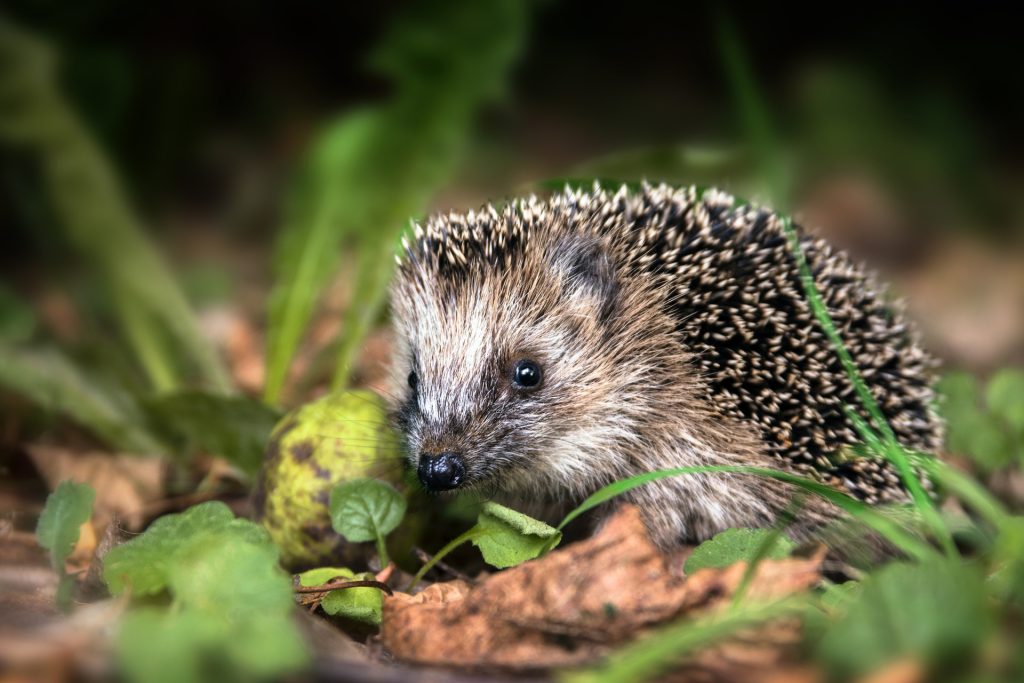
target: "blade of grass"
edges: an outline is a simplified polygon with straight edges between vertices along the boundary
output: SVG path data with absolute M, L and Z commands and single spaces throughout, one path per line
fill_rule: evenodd
M 82 255 L 118 299 L 131 303 L 118 305 L 119 319 L 129 342 L 155 387 L 167 390 L 177 385 L 178 372 L 161 339 L 169 332 L 214 389 L 230 390 L 229 374 L 201 331 L 195 316 L 179 286 L 140 224 L 108 159 L 58 90 L 55 54 L 45 42 L 0 19 L 0 120 L 0 139 L 34 151 L 69 243 Z
M 454 539 L 439 550 L 428 562 L 424 564 L 412 579 L 405 592 L 411 592 L 413 589 L 432 568 L 445 557 L 458 547 L 463 544 L 481 536 L 487 532 L 476 525 Z
M 762 476 L 780 480 L 824 498 L 870 528 L 909 556 L 919 560 L 934 556 L 934 550 L 926 543 L 916 538 L 870 506 L 833 488 L 810 479 L 779 470 L 744 466 L 716 466 L 706 465 L 676 468 L 648 472 L 617 481 L 600 489 L 586 499 L 566 516 L 557 528 L 561 530 L 571 521 L 585 512 L 619 495 L 637 487 L 662 478 L 691 474 L 710 473 L 729 473 Z
M 293 215 L 278 239 L 275 296 L 271 300 L 265 400 L 278 403 L 287 372 L 321 291 L 334 272 L 337 253 L 345 237 L 351 237 L 359 255 L 353 297 L 343 321 L 333 386 L 339 389 L 347 384 L 352 361 L 368 331 L 384 309 L 386 287 L 393 269 L 392 255 L 401 230 L 412 216 L 423 215 L 433 194 L 453 173 L 479 107 L 495 96 L 522 42 L 529 3 L 507 0 L 485 3 L 463 1 L 414 3 L 392 28 L 371 57 L 373 68 L 395 84 L 394 96 L 382 106 L 342 119 L 334 128 L 335 139 L 324 135 L 318 155 L 324 162 L 313 167 L 310 181 L 315 190 L 304 194 L 293 208 Z M 302 218 L 309 215 L 317 217 L 313 223 Z
M 803 498 L 799 497 L 794 499 L 784 512 L 780 515 L 769 532 L 758 546 L 748 563 L 735 592 L 732 601 L 732 609 L 738 608 L 746 594 L 760 564 L 770 554 L 781 538 L 785 530 L 792 522 L 803 506 Z
M 807 601 L 798 597 L 773 603 L 752 605 L 679 622 L 664 628 L 617 651 L 604 663 L 588 670 L 563 673 L 557 679 L 563 683 L 634 683 L 654 678 L 684 660 L 686 656 L 700 649 L 714 644 L 742 630 L 757 626 L 775 619 L 798 616 L 808 609 Z
M 940 485 L 952 493 L 955 497 L 974 510 L 997 529 L 1003 528 L 1011 517 L 1005 506 L 977 481 L 944 462 L 933 458 L 923 457 L 918 460 L 919 466 L 926 470 L 933 479 Z
M 131 397 L 108 387 L 97 378 L 87 375 L 73 364 L 67 357 L 55 350 L 25 350 L 0 344 L 0 384 L 25 396 L 46 410 L 65 414 L 91 431 L 112 447 L 131 453 L 158 454 L 166 450 L 160 441 L 145 430 L 143 416 Z

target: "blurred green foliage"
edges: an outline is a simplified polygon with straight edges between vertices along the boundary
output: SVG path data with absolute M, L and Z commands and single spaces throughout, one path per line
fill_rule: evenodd
M 30 150 L 45 181 L 54 211 L 67 239 L 106 285 L 109 298 L 114 301 L 123 333 L 157 392 L 179 387 L 186 372 L 180 364 L 186 360 L 193 362 L 208 386 L 225 392 L 230 387 L 227 372 L 205 336 L 171 271 L 145 233 L 109 161 L 59 91 L 57 80 L 58 57 L 48 44 L 0 18 L 0 143 Z
M 120 624 L 117 642 L 120 665 L 129 680 L 149 683 L 153 681 L 246 681 L 275 679 L 306 664 L 308 653 L 290 613 L 294 607 L 290 578 L 278 567 L 278 552 L 265 531 L 252 521 L 237 519 L 226 505 L 217 501 L 194 506 L 185 512 L 161 517 L 144 534 L 109 551 L 104 562 L 104 576 L 113 594 L 129 593 L 135 599 L 154 594 L 170 600 L 171 609 L 162 609 L 146 602 L 130 610 Z
M 866 579 L 857 595 L 851 597 L 844 612 L 827 630 L 819 644 L 820 657 L 836 677 L 845 680 L 864 676 L 900 659 L 911 658 L 953 680 L 974 667 L 980 646 L 990 634 L 993 624 L 993 613 L 985 587 L 983 573 L 978 566 L 958 560 L 937 559 L 930 562 L 912 565 L 893 563 L 879 570 Z
M 70 360 L 67 355 L 55 348 L 28 349 L 0 343 L 0 384 L 27 397 L 46 411 L 66 415 L 85 426 L 112 448 L 126 452 L 151 455 L 165 452 L 164 444 L 148 429 L 144 414 L 131 394 L 120 387 L 114 386 Z
M 91 518 L 92 508 L 96 493 L 88 484 L 78 483 L 69 480 L 61 482 L 48 497 L 37 524 L 36 535 L 40 546 L 49 551 L 51 566 L 58 575 L 59 579 L 57 598 L 58 605 L 65 610 L 70 607 L 74 582 L 66 573 L 65 563 L 79 539 L 81 526 Z
M 451 176 L 479 106 L 502 93 L 506 72 L 522 44 L 529 3 L 515 0 L 414 3 L 409 13 L 399 18 L 370 57 L 370 67 L 393 83 L 393 93 L 386 103 L 347 114 L 326 127 L 313 148 L 292 195 L 286 221 L 279 234 L 274 260 L 276 281 L 270 300 L 265 398 L 269 403 L 278 403 L 291 362 L 321 292 L 338 267 L 339 248 L 344 237 L 354 241 L 356 257 L 352 298 L 344 316 L 333 385 L 338 390 L 347 384 L 350 367 L 362 341 L 382 311 L 399 234 L 411 217 L 422 215 L 433 193 Z
M 1005 369 L 998 372 L 985 384 L 969 373 L 960 372 L 947 374 L 940 382 L 939 389 L 942 398 L 940 409 L 947 422 L 947 447 L 952 453 L 969 456 L 986 474 L 1012 465 L 1024 469 L 1024 370 Z
M 155 431 L 165 436 L 166 442 L 174 445 L 182 460 L 187 462 L 187 456 L 198 451 L 217 454 L 236 465 L 247 474 L 254 477 L 259 471 L 271 432 L 282 416 L 278 411 L 256 400 L 240 396 L 220 396 L 194 390 L 187 390 L 155 397 L 145 404 L 145 410 Z
M 58 85 L 55 49 L 8 23 L 0 23 L 0 142 L 32 160 L 46 194 L 17 177 L 15 199 L 35 228 L 53 225 L 104 287 L 106 304 L 120 326 L 122 340 L 98 340 L 115 356 L 123 343 L 148 380 L 144 386 L 113 382 L 105 368 L 83 367 L 77 354 L 43 341 L 34 315 L 14 293 L 0 286 L 0 383 L 85 426 L 112 448 L 141 453 L 217 453 L 251 475 L 277 415 L 276 408 L 231 395 L 223 364 L 205 339 L 183 291 L 228 291 L 216 272 L 200 274 L 190 288 L 164 264 L 128 197 L 139 187 L 158 185 L 176 128 L 188 124 L 175 114 L 184 94 L 166 88 L 144 178 L 118 179 L 105 148 L 126 118 L 124 103 L 133 78 L 123 58 L 99 48 L 69 66 L 72 92 L 104 92 L 88 99 L 89 131 Z M 474 121 L 484 106 L 502 94 L 509 69 L 523 44 L 531 3 L 508 0 L 415 3 L 403 9 L 369 57 L 370 70 L 390 86 L 382 101 L 343 112 L 323 126 L 294 176 L 274 252 L 275 285 L 269 307 L 266 401 L 281 403 L 289 371 L 320 296 L 338 269 L 341 247 L 354 250 L 353 290 L 336 347 L 335 387 L 345 385 L 360 344 L 381 313 L 394 247 L 407 220 L 421 215 L 456 170 Z M 920 497 L 907 515 L 934 514 L 931 537 L 949 540 L 955 525 L 971 529 L 978 546 L 970 557 L 946 543 L 947 558 L 892 519 L 866 507 L 848 509 L 852 517 L 894 542 L 915 561 L 891 565 L 807 601 L 736 605 L 727 613 L 671 626 L 613 655 L 607 665 L 575 676 L 580 680 L 636 680 L 673 666 L 683 654 L 778 617 L 804 616 L 819 660 L 837 680 L 858 677 L 903 657 L 916 659 L 939 679 L 1020 680 L 1019 630 L 1024 606 L 1024 524 L 963 475 L 939 482 L 979 518 L 951 521 Z M 788 134 L 776 135 L 744 58 L 742 37 L 725 21 L 717 36 L 736 103 L 741 142 L 663 144 L 612 154 L 572 170 L 575 178 L 657 179 L 728 187 L 745 195 L 770 197 L 784 209 L 803 185 L 831 172 L 863 171 L 949 223 L 999 210 L 977 138 L 962 109 L 940 94 L 895 98 L 859 69 L 828 65 L 804 75 Z M 134 600 L 117 639 L 123 672 L 131 680 L 251 680 L 278 676 L 303 665 L 307 656 L 290 619 L 291 587 L 278 566 L 278 553 L 262 529 L 213 502 L 159 519 L 146 533 L 107 554 L 104 573 L 111 592 Z M 1024 373 L 1006 370 L 984 383 L 966 374 L 949 375 L 942 383 L 950 449 L 969 455 L 985 473 L 1024 463 Z M 435 556 L 438 560 L 459 541 L 474 541 L 493 565 L 516 564 L 548 551 L 561 538 L 559 530 L 490 503 L 473 528 Z M 364 484 L 331 503 L 361 502 L 363 509 L 337 518 L 334 526 L 354 540 L 377 541 L 384 559 L 384 537 L 404 514 L 404 500 Z M 61 566 L 91 499 L 87 490 L 61 485 L 48 502 L 39 526 L 39 536 Z M 772 532 L 732 532 L 702 545 L 690 560 L 712 566 L 755 556 Z M 330 593 L 324 610 L 378 623 L 380 594 L 374 589 Z M 861 420 L 867 451 L 899 462 L 910 473 L 913 459 L 886 434 L 884 422 Z M 595 494 L 594 505 L 643 482 L 618 482 Z M 305 582 L 348 570 L 324 568 Z M 827 329 L 828 313 L 818 303 L 816 310 Z M 190 79 L 186 64 L 178 82 Z

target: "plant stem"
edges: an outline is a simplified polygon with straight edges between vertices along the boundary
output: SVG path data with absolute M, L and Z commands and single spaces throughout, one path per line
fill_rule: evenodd
M 390 564 L 390 561 L 387 550 L 384 535 L 378 534 L 376 542 L 378 554 L 382 570 Z
M 411 592 L 413 589 L 426 574 L 431 569 L 442 559 L 459 546 L 478 537 L 484 533 L 484 530 L 475 525 L 440 549 L 415 575 L 407 588 L 407 592 Z

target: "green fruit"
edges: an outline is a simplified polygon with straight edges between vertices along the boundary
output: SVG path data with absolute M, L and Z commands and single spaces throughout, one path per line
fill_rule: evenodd
M 281 551 L 282 561 L 288 567 L 311 567 L 331 563 L 354 567 L 363 566 L 375 552 L 373 544 L 346 542 L 331 526 L 328 504 L 331 489 L 339 483 L 361 477 L 372 477 L 389 483 L 402 490 L 402 468 L 399 437 L 389 426 L 384 401 L 371 391 L 346 391 L 327 395 L 286 415 L 272 432 L 254 498 L 257 515 Z

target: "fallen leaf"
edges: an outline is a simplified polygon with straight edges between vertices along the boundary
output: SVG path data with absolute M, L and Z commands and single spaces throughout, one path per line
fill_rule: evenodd
M 687 614 L 698 614 L 727 605 L 746 571 L 742 562 L 723 569 L 705 568 L 685 578 L 648 537 L 637 508 L 625 505 L 590 539 L 556 550 L 542 557 L 485 578 L 472 588 L 462 581 L 435 584 L 416 596 L 398 593 L 385 598 L 381 636 L 383 644 L 397 660 L 438 666 L 532 670 L 578 665 L 595 660 L 615 646 L 651 628 Z M 808 559 L 764 560 L 749 584 L 747 600 L 774 599 L 809 589 L 820 580 L 821 555 Z
M 65 479 L 88 483 L 96 492 L 94 507 L 94 520 L 97 529 L 102 529 L 115 516 L 131 530 L 138 530 L 145 520 L 145 505 L 163 496 L 165 467 L 159 458 L 94 451 L 76 451 L 65 448 L 36 444 L 27 447 L 31 459 L 51 490 Z

